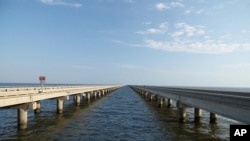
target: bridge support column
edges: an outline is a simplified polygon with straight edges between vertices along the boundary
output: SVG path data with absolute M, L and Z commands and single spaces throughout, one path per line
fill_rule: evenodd
M 172 99 L 169 99 L 168 97 L 167 102 L 167 107 L 170 108 L 172 107 Z
M 210 123 L 213 124 L 217 123 L 217 114 L 213 113 L 210 112 Z
M 27 127 L 28 120 L 27 115 L 28 115 L 27 112 L 28 114 L 27 109 L 21 108 L 19 109 L 18 110 L 18 129 L 26 129 Z
M 150 93 L 146 92 L 143 94 L 145 98 L 147 98 L 149 94 Z
M 161 109 L 163 107 L 164 103 L 164 98 L 160 97 L 158 97 L 158 105 Z
M 61 99 L 57 99 L 57 113 L 59 114 L 63 113 L 63 101 L 65 101 Z
M 186 108 L 187 106 L 186 105 L 181 103 L 181 102 L 178 101 L 177 103 L 178 111 L 178 120 L 181 124 L 182 123 L 186 122 Z
M 62 114 L 63 112 L 63 104 L 64 100 L 68 100 L 70 98 L 67 96 L 63 96 L 65 97 L 61 97 L 57 99 L 57 112 L 58 114 Z
M 149 101 L 152 101 L 154 97 L 154 95 L 152 94 L 150 95 L 149 96 Z
M 152 96 L 152 101 L 154 101 L 158 102 L 159 98 L 159 96 L 155 94 L 152 93 L 153 97 Z
M 194 108 L 194 121 L 198 123 L 201 121 L 202 115 L 202 109 L 196 108 Z
M 35 114 L 37 114 L 41 113 L 41 105 L 40 101 L 37 101 L 36 103 L 37 105 L 35 110 L 34 111 Z
M 27 128 L 28 120 L 28 116 L 27 118 L 28 114 L 28 109 L 33 109 L 33 110 L 37 108 L 36 105 L 37 107 L 37 103 L 35 102 L 31 102 L 33 103 L 28 103 L 20 105 L 19 105 L 13 108 L 17 108 L 18 110 L 18 118 L 17 116 L 18 120 L 18 124 L 17 122 L 18 126 L 18 129 L 25 129 Z
M 96 91 L 93 91 L 92 96 L 93 99 L 97 98 L 96 97 Z
M 90 101 L 90 96 L 91 96 L 90 92 L 88 93 L 86 93 L 86 101 Z
M 98 99 L 100 97 L 101 91 L 97 91 L 96 96 Z
M 98 98 L 99 96 L 100 91 L 96 91 L 95 97 Z
M 102 92 L 101 96 L 105 96 L 105 90 L 100 91 Z
M 81 99 L 80 95 L 76 95 L 75 98 L 75 102 L 76 106 L 79 106 L 80 105 L 80 101 Z

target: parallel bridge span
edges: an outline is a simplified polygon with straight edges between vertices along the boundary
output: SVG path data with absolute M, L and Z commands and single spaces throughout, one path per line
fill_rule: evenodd
M 74 100 L 76 105 L 80 104 L 81 95 L 82 97 L 83 95 L 88 102 L 93 97 L 98 97 L 103 96 L 123 86 L 118 85 L 105 85 L 103 86 L 65 86 L 51 87 L 47 87 L 42 90 L 38 87 L 30 87 L 8 88 L 0 88 L 0 108 L 13 108 L 18 109 L 18 128 L 21 129 L 26 129 L 28 121 L 27 114 L 28 109 L 33 109 L 36 114 L 40 113 L 41 105 L 40 101 L 43 100 L 49 99 L 53 99 L 57 100 L 57 113 L 59 114 L 63 113 L 63 101 L 69 99 L 69 96 L 74 96 Z
M 178 109 L 178 118 L 180 122 L 185 122 L 186 114 L 186 108 L 194 107 L 194 118 L 196 122 L 199 122 L 202 116 L 202 109 L 210 112 L 210 123 L 216 123 L 217 115 L 218 114 L 238 121 L 249 124 L 250 122 L 250 92 L 246 92 L 234 91 L 214 89 L 195 88 L 173 87 L 169 87 L 147 86 L 131 86 L 135 91 L 142 95 L 150 100 L 154 98 L 158 101 L 161 106 L 164 102 L 166 97 L 167 107 L 171 107 L 172 103 L 172 99 L 176 101 L 176 105 Z

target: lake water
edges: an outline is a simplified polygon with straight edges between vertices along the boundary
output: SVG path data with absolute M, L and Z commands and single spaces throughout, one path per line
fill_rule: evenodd
M 183 140 L 190 141 L 214 141 L 229 140 L 229 124 L 237 124 L 236 121 L 221 117 L 219 117 L 217 124 L 209 124 L 209 113 L 205 111 L 203 113 L 203 118 L 201 124 L 195 124 L 193 121 L 193 109 L 187 109 L 188 118 L 186 123 L 178 123 L 177 116 L 177 108 L 159 108 L 156 102 L 152 101 L 148 101 L 136 93 L 130 88 L 126 86 L 113 92 L 107 96 L 93 100 L 89 102 L 82 100 L 80 106 L 75 106 L 72 96 L 70 100 L 64 101 L 64 114 L 56 114 L 56 100 L 45 100 L 41 102 L 42 110 L 41 114 L 35 115 L 32 110 L 29 110 L 28 115 L 28 128 L 24 130 L 17 130 L 17 109 L 0 109 L 0 140 L 30 140 L 43 141 L 58 140 L 62 141 L 75 140 L 86 140 L 90 141 L 94 140 L 136 140 L 147 141 L 158 140 L 179 141 Z

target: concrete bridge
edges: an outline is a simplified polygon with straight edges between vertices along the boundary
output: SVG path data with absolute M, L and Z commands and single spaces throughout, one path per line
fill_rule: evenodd
M 5 88 L 0 88 L 0 108 L 14 108 L 18 110 L 18 115 L 17 119 L 19 129 L 26 129 L 27 127 L 28 120 L 27 113 L 28 109 L 33 109 L 35 114 L 36 114 L 40 113 L 41 109 L 41 105 L 40 101 L 42 100 L 51 99 L 57 100 L 57 113 L 59 114 L 63 113 L 63 104 L 64 100 L 68 100 L 70 96 L 74 96 L 74 101 L 76 105 L 79 105 L 81 100 L 81 96 L 82 96 L 88 101 L 95 97 L 100 97 L 105 95 L 121 87 L 120 85 L 106 85 L 102 86 L 66 86 L 50 87 L 46 87 L 42 89 L 39 87 L 33 87 Z
M 216 123 L 217 118 L 217 114 L 245 123 L 250 124 L 250 92 L 242 92 L 238 91 L 213 89 L 204 88 L 200 88 L 168 87 L 146 86 L 131 86 L 136 92 L 142 95 L 149 100 L 157 100 L 160 106 L 166 103 L 167 108 L 172 106 L 172 100 L 176 100 L 176 106 L 178 109 L 178 120 L 181 122 L 185 122 L 186 116 L 186 108 L 194 108 L 194 122 L 200 122 L 202 115 L 202 109 L 206 110 L 206 111 L 210 112 L 210 123 Z
M 201 88 L 168 87 L 146 86 L 129 86 L 132 88 L 138 93 L 142 95 L 149 100 L 154 100 L 158 101 L 159 106 L 162 107 L 165 103 L 168 108 L 172 107 L 173 100 L 176 101 L 176 106 L 178 109 L 178 120 L 181 122 L 185 122 L 186 118 L 186 108 L 194 108 L 194 122 L 200 122 L 202 118 L 202 108 L 210 113 L 210 123 L 216 123 L 217 118 L 217 114 L 248 124 L 250 123 L 250 92 L 245 92 L 213 89 Z M 0 108 L 6 108 L 17 109 L 18 113 L 17 121 L 19 129 L 26 129 L 28 122 L 27 112 L 29 109 L 33 109 L 35 114 L 40 113 L 42 107 L 40 101 L 50 99 L 57 101 L 57 113 L 59 114 L 63 113 L 63 104 L 64 100 L 68 100 L 70 95 L 74 97 L 74 101 L 76 105 L 80 105 L 81 97 L 84 97 L 84 100 L 89 101 L 93 98 L 103 96 L 123 86 L 119 85 L 107 85 L 103 86 L 68 86 L 46 87 L 42 90 L 38 87 L 30 87 L 8 88 L 0 88 Z

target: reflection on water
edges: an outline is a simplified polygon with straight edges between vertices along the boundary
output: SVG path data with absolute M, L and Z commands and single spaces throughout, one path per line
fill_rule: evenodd
M 235 122 L 222 118 L 218 118 L 218 124 L 209 124 L 209 113 L 204 111 L 202 122 L 196 125 L 193 121 L 193 109 L 187 109 L 188 116 L 187 123 L 183 124 L 177 122 L 177 115 L 176 108 L 159 108 L 156 102 L 148 101 L 141 97 L 128 87 L 124 87 L 107 96 L 90 102 L 83 101 L 80 106 L 75 106 L 72 98 L 64 103 L 64 114 L 56 114 L 56 100 L 48 100 L 42 101 L 42 112 L 36 116 L 32 111 L 29 111 L 28 125 L 28 129 L 24 130 L 17 130 L 16 119 L 17 121 L 17 111 L 13 109 L 1 109 L 0 112 L 0 139 L 3 140 L 65 140 L 65 141 L 72 140 L 169 140 L 174 141 L 187 140 L 194 141 L 225 140 L 229 140 L 229 125 Z

